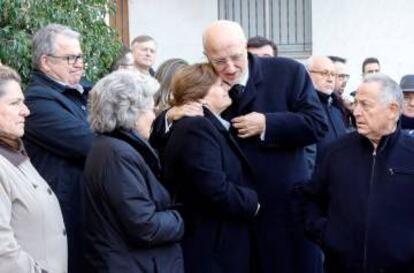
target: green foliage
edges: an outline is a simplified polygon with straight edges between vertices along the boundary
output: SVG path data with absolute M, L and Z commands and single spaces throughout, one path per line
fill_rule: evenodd
M 81 42 L 83 51 L 85 55 L 85 60 L 86 78 L 92 81 L 95 81 L 107 73 L 122 44 L 119 39 L 117 32 L 106 24 L 106 19 L 109 14 L 113 14 L 115 10 L 115 1 L 111 0 L 0 0 L 0 61 L 16 69 L 20 74 L 24 84 L 27 83 L 31 67 L 31 40 L 34 33 L 39 29 L 50 23 L 58 23 L 69 26 L 73 29 L 81 33 L 82 40 Z

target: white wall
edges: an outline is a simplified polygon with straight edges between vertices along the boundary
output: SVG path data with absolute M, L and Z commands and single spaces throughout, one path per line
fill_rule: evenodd
M 129 14 L 130 36 L 131 41 L 137 36 L 143 34 L 147 34 L 153 37 L 158 43 L 158 52 L 155 67 L 167 59 L 177 57 L 182 58 L 190 62 L 203 61 L 201 36 L 203 31 L 209 23 L 217 19 L 217 1 L 211 0 L 129 0 Z
M 413 31 L 414 1 L 408 0 L 322 0 L 312 0 L 312 7 L 313 55 L 337 55 L 347 58 L 351 76 L 346 92 L 354 91 L 361 79 L 361 63 L 367 57 L 374 56 L 380 60 L 382 71 L 398 82 L 404 74 L 414 74 L 414 36 Z

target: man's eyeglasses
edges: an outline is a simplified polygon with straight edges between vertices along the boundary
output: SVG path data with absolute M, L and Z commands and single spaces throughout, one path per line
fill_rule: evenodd
M 320 74 L 322 76 L 326 78 L 330 76 L 331 77 L 336 77 L 337 75 L 336 73 L 331 71 L 325 70 L 322 71 L 318 70 L 311 70 L 308 72 L 313 73 Z
M 66 60 L 68 65 L 74 65 L 74 64 L 84 60 L 84 56 L 83 54 L 75 55 L 71 55 L 57 56 L 49 54 L 47 56 L 58 59 L 65 60 Z
M 229 60 L 233 62 L 237 62 L 241 61 L 244 57 L 244 53 L 238 53 L 240 54 L 235 54 L 230 56 L 226 58 L 213 59 L 209 59 L 212 64 L 218 67 L 225 67 L 227 64 Z
M 341 79 L 342 80 L 347 80 L 351 77 L 350 76 L 349 74 L 337 74 L 337 78 Z

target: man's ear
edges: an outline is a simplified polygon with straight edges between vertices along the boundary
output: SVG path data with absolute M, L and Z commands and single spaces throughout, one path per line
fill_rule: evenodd
M 389 117 L 393 120 L 398 120 L 398 119 L 400 115 L 401 110 L 399 105 L 398 103 L 394 101 L 395 102 L 390 103 L 389 108 L 391 112 L 391 117 Z
M 46 55 L 42 55 L 40 58 L 39 65 L 39 69 L 44 72 L 49 72 L 51 70 L 50 65 L 50 60 Z

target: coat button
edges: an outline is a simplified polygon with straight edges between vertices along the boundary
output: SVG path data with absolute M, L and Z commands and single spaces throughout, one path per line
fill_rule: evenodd
M 52 191 L 49 187 L 47 190 L 47 192 L 51 195 L 52 195 Z
M 32 184 L 32 185 L 35 190 L 38 186 L 36 184 Z
M 63 233 L 62 231 L 63 236 L 66 236 L 67 235 L 66 230 L 67 229 L 63 229 Z

